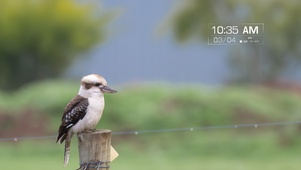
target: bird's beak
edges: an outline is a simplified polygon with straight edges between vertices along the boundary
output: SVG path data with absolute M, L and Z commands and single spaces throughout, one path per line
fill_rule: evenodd
M 102 92 L 107 93 L 115 93 L 118 91 L 107 86 L 101 86 L 103 87 L 99 87 Z

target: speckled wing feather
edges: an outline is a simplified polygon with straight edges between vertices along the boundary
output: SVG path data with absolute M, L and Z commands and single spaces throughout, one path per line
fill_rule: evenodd
M 77 95 L 69 102 L 64 111 L 62 118 L 62 122 L 59 128 L 57 140 L 56 142 L 60 141 L 59 142 L 61 143 L 66 139 L 68 132 L 69 129 L 76 124 L 79 120 L 83 119 L 86 114 L 86 111 L 89 104 L 88 101 L 88 99 L 79 95 Z

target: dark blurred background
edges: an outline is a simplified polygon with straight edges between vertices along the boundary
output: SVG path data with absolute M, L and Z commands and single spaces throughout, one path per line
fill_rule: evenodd
M 183 1 L 161 0 L 147 1 L 53 0 L 1 0 L 0 13 L 0 159 L 5 169 L 62 169 L 63 145 L 57 145 L 51 136 L 56 134 L 65 105 L 77 93 L 81 77 L 88 74 L 95 73 L 103 75 L 112 87 L 118 89 L 119 93 L 106 96 L 106 105 L 105 114 L 97 127 L 119 131 L 214 126 L 261 123 L 286 122 L 298 122 L 301 117 L 300 95 L 301 91 L 301 73 L 299 68 L 301 56 L 301 2 L 294 0 L 283 1 L 279 0 L 254 1 L 224 0 L 187 0 Z M 301 126 L 297 123 L 287 125 L 255 128 L 221 129 L 203 131 L 163 133 L 137 135 L 113 135 L 112 144 L 121 156 L 112 163 L 111 169 L 196 169 L 216 170 L 291 169 L 300 169 L 298 156 L 301 150 L 299 137 Z M 264 23 L 264 45 L 207 45 L 209 33 L 208 23 L 215 23 L 227 25 L 245 23 Z M 78 168 L 77 140 L 73 140 L 69 169 Z M 47 136 L 47 140 L 36 140 L 34 136 Z M 25 137 L 29 140 L 12 140 L 16 137 Z

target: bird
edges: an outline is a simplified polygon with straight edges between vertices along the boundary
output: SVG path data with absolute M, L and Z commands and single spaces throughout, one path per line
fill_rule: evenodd
M 104 93 L 114 93 L 118 92 L 114 89 L 109 87 L 106 80 L 101 75 L 95 74 L 89 74 L 91 75 L 84 76 L 81 80 L 81 84 L 78 93 L 67 105 L 64 110 L 61 120 L 61 124 L 58 130 L 58 134 L 56 142 L 62 144 L 65 140 L 64 159 L 64 168 L 68 164 L 69 160 L 70 149 L 71 139 L 73 135 L 83 132 L 94 131 L 97 124 L 102 116 L 105 104 Z

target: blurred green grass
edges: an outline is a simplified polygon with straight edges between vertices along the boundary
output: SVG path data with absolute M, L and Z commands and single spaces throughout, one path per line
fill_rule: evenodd
M 257 169 L 274 170 L 281 170 L 285 169 L 296 170 L 300 168 L 299 154 L 301 150 L 299 145 L 291 146 L 279 147 L 276 138 L 273 133 L 250 135 L 246 134 L 238 136 L 231 131 L 225 132 L 209 132 L 185 132 L 170 134 L 158 134 L 131 136 L 114 142 L 116 136 L 113 136 L 113 146 L 119 152 L 120 156 L 111 163 L 111 169 L 142 169 L 146 170 L 157 169 L 171 170 L 190 169 L 197 169 L 213 170 L 217 169 L 230 170 L 253 170 Z M 1 143 L 0 148 L 1 169 L 42 169 L 46 170 L 61 169 L 74 169 L 78 168 L 78 155 L 76 143 L 74 139 L 71 151 L 70 164 L 65 168 L 63 168 L 63 146 L 50 141 L 41 141 L 37 141 L 23 142 L 15 144 L 5 144 Z
M 283 122 L 300 120 L 301 113 L 300 96 L 294 92 L 282 91 L 259 87 L 230 87 L 212 88 L 197 86 L 175 86 L 164 84 L 141 85 L 137 84 L 120 87 L 113 87 L 119 90 L 118 94 L 106 95 L 106 106 L 104 115 L 97 128 L 111 129 L 115 131 L 189 127 L 253 123 Z M 206 130 L 189 132 L 179 132 L 135 135 L 113 135 L 112 144 L 120 155 L 111 165 L 111 169 L 156 169 L 173 170 L 177 169 L 234 170 L 252 170 L 263 169 L 268 170 L 299 169 L 300 165 L 298 156 L 301 150 L 300 125 L 289 125 L 286 126 L 233 129 Z M 18 118 L 23 110 L 31 109 L 36 116 L 41 115 L 48 120 L 48 134 L 55 134 L 59 125 L 62 112 L 66 104 L 78 91 L 78 83 L 55 80 L 50 80 L 29 85 L 11 94 L 0 92 L 0 115 L 6 113 Z M 57 145 L 54 140 L 33 140 L 13 142 L 0 142 L 0 151 L 1 169 L 63 169 L 63 145 Z M 77 142 L 74 138 L 71 150 L 70 164 L 66 169 L 74 169 L 78 168 Z M 20 132 L 19 136 L 32 136 L 29 132 L 24 133 Z M 37 123 L 33 119 L 32 124 Z

